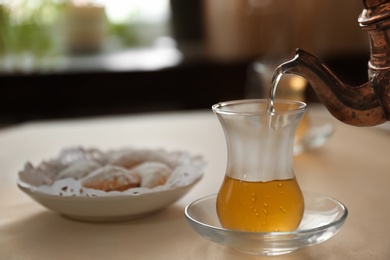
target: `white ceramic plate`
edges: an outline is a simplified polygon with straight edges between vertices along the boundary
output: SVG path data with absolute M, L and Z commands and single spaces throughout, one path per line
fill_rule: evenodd
M 190 184 L 172 189 L 134 195 L 120 195 L 96 197 L 64 196 L 53 195 L 40 192 L 30 185 L 18 180 L 18 187 L 36 201 L 48 209 L 73 219 L 85 221 L 90 221 L 103 222 L 129 220 L 150 215 L 172 204 L 186 194 L 203 176 L 199 176 Z
M 36 201 L 48 209 L 61 214 L 70 218 L 87 221 L 115 221 L 138 218 L 149 215 L 170 205 L 187 193 L 202 177 L 205 163 L 200 156 L 193 156 L 183 151 L 168 152 L 164 150 L 152 150 L 125 148 L 104 152 L 94 148 L 74 147 L 63 149 L 56 158 L 43 161 L 34 167 L 29 161 L 25 165 L 23 170 L 19 171 L 18 187 Z M 82 186 L 82 179 L 74 178 L 77 174 L 86 172 L 91 175 L 106 167 L 117 168 L 124 172 L 130 173 L 131 169 L 124 168 L 126 163 L 135 159 L 142 158 L 146 164 L 155 161 L 173 167 L 165 183 L 150 187 L 142 185 L 122 191 L 106 191 Z M 92 169 L 79 167 L 88 162 L 97 164 L 98 168 Z M 71 172 L 70 176 L 64 177 L 58 177 L 65 171 Z M 155 170 L 149 173 L 151 167 L 143 172 L 151 175 Z
M 386 122 L 380 125 L 377 125 L 376 128 L 381 129 L 386 131 L 390 131 L 390 122 Z

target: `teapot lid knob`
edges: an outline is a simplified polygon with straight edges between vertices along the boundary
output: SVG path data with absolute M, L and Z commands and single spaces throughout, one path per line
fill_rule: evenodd
M 366 26 L 370 24 L 375 23 L 388 18 L 390 17 L 390 1 L 388 0 L 363 0 L 364 8 L 358 19 L 358 23 L 359 22 L 361 26 Z

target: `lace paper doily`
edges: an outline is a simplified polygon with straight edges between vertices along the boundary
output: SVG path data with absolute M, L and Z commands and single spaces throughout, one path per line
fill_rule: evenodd
M 138 195 L 183 187 L 188 185 L 199 179 L 202 175 L 206 164 L 201 156 L 191 156 L 189 153 L 180 151 L 170 152 L 163 150 L 140 150 L 129 148 L 104 152 L 97 149 L 86 149 L 78 147 L 79 148 L 71 148 L 62 150 L 57 158 L 48 161 L 44 161 L 35 167 L 29 162 L 25 164 L 24 169 L 19 172 L 19 184 L 33 191 L 52 195 L 65 196 L 74 196 L 93 197 L 127 195 Z M 59 173 L 71 166 L 83 161 L 95 162 L 102 167 L 109 165 L 114 161 L 126 160 L 126 155 L 128 159 L 132 156 L 137 156 L 146 160 L 158 160 L 170 166 L 173 170 L 164 184 L 151 188 L 139 187 L 133 188 L 123 191 L 108 191 L 110 192 L 83 187 L 81 180 L 72 178 L 56 179 Z

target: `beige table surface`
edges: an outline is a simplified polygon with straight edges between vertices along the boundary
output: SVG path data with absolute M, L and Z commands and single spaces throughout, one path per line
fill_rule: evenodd
M 213 243 L 197 235 L 186 222 L 183 212 L 186 205 L 196 199 L 217 192 L 223 177 L 226 164 L 226 146 L 222 130 L 217 119 L 211 111 L 193 111 L 195 112 L 165 113 L 47 122 L 32 122 L 0 130 L 0 259 L 36 259 L 40 260 L 53 259 L 255 259 L 270 258 L 245 255 Z M 154 215 L 140 220 L 101 224 L 72 221 L 42 207 L 18 189 L 16 185 L 17 173 L 27 160 L 38 164 L 42 159 L 53 158 L 63 147 L 80 146 L 108 149 L 129 146 L 148 148 L 182 149 L 204 156 L 208 163 L 204 178 L 186 195 L 173 205 Z M 321 193 L 336 198 L 345 204 L 350 211 L 346 222 L 338 234 L 324 243 L 271 259 L 390 259 L 390 131 L 376 128 L 359 128 L 346 125 L 335 120 L 320 106 L 311 105 L 308 112 L 310 117 L 332 120 L 336 131 L 323 147 L 294 157 L 295 172 L 303 190 Z

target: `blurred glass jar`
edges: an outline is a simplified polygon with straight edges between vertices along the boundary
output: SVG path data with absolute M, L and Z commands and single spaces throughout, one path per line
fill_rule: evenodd
M 106 36 L 106 21 L 105 8 L 103 5 L 93 1 L 83 2 L 79 3 L 75 2 L 70 3 L 65 10 L 64 27 L 65 45 L 68 51 L 77 53 L 84 52 L 96 52 L 101 50 Z

